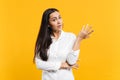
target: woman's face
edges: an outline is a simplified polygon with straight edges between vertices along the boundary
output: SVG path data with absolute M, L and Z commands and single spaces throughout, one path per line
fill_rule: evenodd
M 50 14 L 49 23 L 53 31 L 60 31 L 62 28 L 63 22 L 62 24 L 62 19 L 59 12 L 56 11 Z

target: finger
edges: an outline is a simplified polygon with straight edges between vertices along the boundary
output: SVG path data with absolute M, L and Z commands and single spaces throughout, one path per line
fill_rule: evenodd
M 87 24 L 85 28 L 85 31 L 87 31 L 89 26 L 89 24 Z
M 87 23 L 86 30 L 87 34 L 92 28 L 91 24 L 90 27 Z
M 81 31 L 84 31 L 85 30 L 85 26 L 84 24 Z
M 72 68 L 78 68 L 78 66 L 72 66 Z
M 93 30 L 89 32 L 88 35 L 89 35 L 93 32 L 95 31 Z
M 73 69 L 78 69 L 78 67 L 73 67 Z
M 87 30 L 88 33 L 92 28 L 92 26 L 89 26 Z
M 76 69 L 80 68 L 77 66 L 72 66 L 72 68 Z
M 78 67 L 78 64 L 77 63 L 72 66 L 70 67 Z

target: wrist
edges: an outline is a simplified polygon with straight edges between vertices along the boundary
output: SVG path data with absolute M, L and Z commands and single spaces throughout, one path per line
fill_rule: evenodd
M 84 39 L 81 37 L 77 37 L 77 39 L 76 40 L 80 42 Z

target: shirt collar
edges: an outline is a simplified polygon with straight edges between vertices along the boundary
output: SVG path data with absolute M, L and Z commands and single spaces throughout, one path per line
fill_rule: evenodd
M 58 39 L 61 39 L 63 35 L 64 31 L 62 30 L 61 29 L 60 35 Z M 54 36 L 51 35 L 51 38 L 54 39 Z

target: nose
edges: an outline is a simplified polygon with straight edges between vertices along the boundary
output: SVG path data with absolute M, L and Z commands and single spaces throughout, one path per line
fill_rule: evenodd
M 58 19 L 57 22 L 57 24 L 60 24 L 61 23 L 61 19 Z

